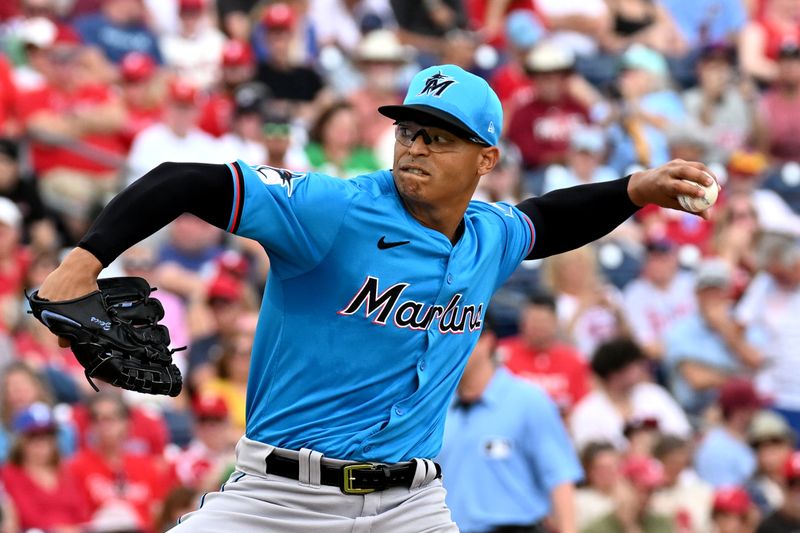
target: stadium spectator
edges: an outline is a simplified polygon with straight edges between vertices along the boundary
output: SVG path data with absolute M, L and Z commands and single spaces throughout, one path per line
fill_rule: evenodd
M 232 438 L 228 408 L 224 400 L 219 396 L 199 395 L 193 405 L 195 418 L 194 430 L 195 436 L 185 449 L 173 448 L 167 451 L 166 456 L 174 471 L 179 482 L 183 485 L 204 492 L 217 489 L 227 476 L 234 463 L 233 450 L 236 440 Z
M 538 294 L 530 297 L 521 314 L 520 321 L 520 334 L 514 337 L 503 339 L 500 346 L 506 368 L 517 376 L 540 386 L 556 404 L 562 412 L 566 413 L 589 392 L 591 384 L 588 366 L 583 358 L 575 348 L 560 341 L 555 299 L 547 294 Z
M 672 436 L 665 436 L 658 441 L 653 450 L 654 457 L 662 464 L 664 473 L 664 484 L 653 496 L 651 506 L 654 511 L 673 518 L 683 531 L 702 532 L 711 531 L 711 513 L 713 497 L 713 490 L 710 485 L 702 481 L 691 468 L 693 445 L 687 440 Z
M 218 79 L 225 38 L 224 34 L 211 23 L 207 0 L 178 0 L 179 28 L 176 33 L 163 35 L 158 43 L 165 63 L 178 77 L 186 80 L 200 89 L 210 88 Z
M 700 443 L 694 457 L 695 468 L 702 479 L 716 488 L 733 485 L 742 485 L 752 476 L 756 468 L 756 455 L 747 443 L 747 430 L 755 415 L 764 405 L 763 399 L 759 397 L 749 381 L 738 378 L 729 380 L 721 387 L 717 403 L 721 412 L 721 423 L 707 432 Z
M 609 441 L 622 451 L 628 445 L 623 432 L 626 422 L 649 418 L 657 420 L 661 432 L 665 435 L 673 435 L 686 438 L 690 435 L 691 429 L 684 413 L 669 393 L 657 384 L 647 381 L 647 363 L 646 356 L 638 345 L 627 339 L 615 339 L 600 345 L 595 352 L 591 361 L 591 367 L 599 382 L 598 388 L 588 394 L 575 407 L 570 418 L 570 428 L 574 441 L 579 448 L 593 441 Z
M 496 339 L 491 323 L 487 320 L 467 365 L 448 414 L 442 449 L 438 457 L 447 493 L 447 504 L 459 529 L 464 532 L 537 531 L 550 515 L 555 530 L 566 533 L 575 532 L 574 484 L 582 478 L 580 465 L 556 407 L 543 390 L 514 377 L 504 369 L 496 366 L 495 357 Z
M 49 19 L 44 17 L 33 17 L 21 21 L 15 32 L 15 36 L 21 49 L 22 61 L 13 67 L 13 78 L 1 84 L 4 96 L 15 89 L 19 91 L 31 91 L 42 87 L 46 82 L 46 72 L 49 67 L 49 60 L 48 56 L 49 50 L 55 42 L 57 34 L 57 25 Z M 14 98 L 13 91 L 8 97 Z
M 781 51 L 785 46 L 796 47 L 800 44 L 800 6 L 796 2 L 783 0 L 764 0 L 755 17 L 746 24 L 741 33 L 738 49 L 741 72 L 747 76 L 751 76 L 763 82 L 770 82 L 778 78 L 780 69 L 779 62 Z
M 783 502 L 784 465 L 794 449 L 796 442 L 796 435 L 780 415 L 769 410 L 762 410 L 753 419 L 748 430 L 748 442 L 755 452 L 757 464 L 755 475 L 747 482 L 745 487 L 750 495 L 754 503 L 759 509 L 762 516 L 766 516 L 782 506 Z
M 201 95 L 194 86 L 183 80 L 177 79 L 170 82 L 162 120 L 146 128 L 135 136 L 128 157 L 129 182 L 133 182 L 145 173 L 164 161 L 191 161 L 213 163 L 226 162 L 217 154 L 216 145 L 211 137 L 196 126 L 199 115 Z
M 0 383 L 0 419 L 2 423 L 0 427 L 0 462 L 7 460 L 10 455 L 12 445 L 15 435 L 14 421 L 16 416 L 30 408 L 34 404 L 52 407 L 53 403 L 52 391 L 42 376 L 33 370 L 31 366 L 21 361 L 13 361 L 3 367 L 2 376 Z M 76 451 L 77 441 L 76 429 L 69 421 L 57 421 L 56 435 L 59 451 L 62 457 L 69 457 Z
M 524 166 L 527 171 L 543 170 L 547 164 L 564 163 L 571 135 L 581 125 L 589 122 L 588 108 L 569 94 L 568 85 L 574 64 L 574 57 L 568 52 L 548 42 L 544 41 L 533 48 L 528 54 L 525 61 L 525 69 L 531 77 L 536 88 L 535 95 L 530 102 L 520 106 L 510 118 L 507 138 L 517 146 L 522 154 Z
M 100 5 L 100 12 L 87 15 L 79 18 L 74 22 L 74 26 L 80 35 L 83 42 L 87 45 L 98 47 L 109 61 L 119 64 L 128 52 L 140 52 L 151 56 L 155 62 L 162 65 L 162 57 L 155 34 L 147 27 L 146 22 L 147 11 L 142 0 L 103 0 Z
M 800 42 L 792 45 L 781 48 L 776 59 L 776 74 L 768 89 L 762 94 L 758 107 L 756 148 L 770 157 L 776 163 L 788 161 L 800 161 L 800 139 L 798 139 L 798 123 L 800 123 Z
M 370 33 L 365 33 L 365 28 L 384 28 L 394 23 L 394 16 L 388 0 L 309 0 L 309 19 L 315 31 L 318 47 L 323 48 L 330 46 L 334 46 L 349 54 L 354 53 Z
M 31 146 L 32 167 L 39 177 L 41 192 L 47 205 L 79 223 L 74 232 L 82 235 L 93 204 L 106 200 L 104 196 L 117 188 L 116 171 L 124 160 L 125 148 L 118 137 L 125 120 L 124 106 L 110 87 L 87 78 L 84 61 L 87 52 L 69 26 L 61 26 L 48 53 L 49 66 L 45 72 L 47 80 L 41 87 L 19 94 L 18 112 L 26 132 L 35 141 Z
M 541 279 L 542 285 L 552 291 L 556 298 L 559 323 L 564 336 L 587 360 L 601 343 L 615 337 L 628 334 L 627 323 L 621 308 L 621 298 L 617 290 L 603 280 L 598 266 L 596 252 L 590 245 L 572 251 L 547 258 L 543 263 L 541 270 Z
M 343 177 L 351 177 L 377 170 L 380 166 L 373 151 L 366 147 L 360 145 L 361 137 L 359 133 L 361 129 L 355 109 L 347 102 L 339 101 L 324 109 L 309 131 L 309 142 L 305 149 L 311 168 L 315 171 Z
M 650 359 L 661 359 L 664 353 L 663 334 L 672 323 L 693 311 L 696 306 L 693 293 L 693 280 L 691 274 L 680 270 L 678 261 L 677 248 L 673 242 L 663 239 L 653 239 L 646 243 L 646 253 L 640 276 L 628 284 L 624 291 L 624 309 L 633 334 Z
M 731 44 L 735 43 L 747 19 L 746 2 L 719 0 L 696 0 L 689 8 L 683 0 L 661 0 L 660 4 L 664 6 L 673 18 L 689 50 L 694 51 L 710 43 L 726 42 Z M 757 4 L 764 4 L 760 0 Z
M 796 371 L 798 363 L 797 336 L 800 330 L 800 247 L 793 237 L 778 235 L 763 235 L 758 244 L 759 263 L 762 269 L 751 282 L 736 308 L 736 320 L 745 325 L 758 328 L 764 333 L 765 342 L 762 348 L 765 364 L 756 377 L 756 384 L 760 392 L 772 400 L 774 409 L 784 416 L 791 427 L 797 432 L 800 428 L 800 374 Z
M 355 58 L 357 68 L 363 80 L 360 87 L 347 97 L 357 114 L 360 131 L 360 144 L 372 148 L 386 167 L 391 165 L 394 143 L 392 121 L 385 116 L 375 117 L 374 110 L 383 105 L 402 104 L 402 69 L 411 58 L 409 52 L 398 40 L 395 33 L 389 30 L 382 29 L 369 32 L 357 46 Z
M 267 158 L 262 138 L 262 125 L 264 110 L 268 103 L 267 89 L 257 83 L 241 85 L 234 94 L 234 108 L 231 123 L 230 130 L 219 138 L 219 149 L 227 161 L 233 161 L 239 159 L 256 164 L 265 162 Z
M 632 165 L 637 164 L 647 166 L 663 164 L 670 158 L 667 133 L 671 127 L 684 121 L 686 116 L 682 101 L 677 93 L 670 88 L 670 73 L 665 58 L 659 53 L 642 45 L 636 44 L 628 48 L 622 56 L 618 84 L 620 99 L 618 106 L 618 122 L 613 123 L 609 130 L 612 147 L 609 164 L 622 174 Z
M 707 157 L 708 162 L 725 163 L 732 152 L 746 148 L 749 144 L 753 132 L 756 108 L 753 101 L 757 94 L 755 88 L 749 87 L 747 91 L 742 90 L 744 84 L 736 82 L 734 66 L 734 50 L 728 43 L 707 45 L 702 49 L 697 66 L 698 85 L 683 92 L 683 101 L 688 115 L 692 120 L 690 127 L 706 140 L 709 150 Z
M 231 126 L 234 106 L 233 96 L 239 86 L 252 81 L 255 74 L 255 58 L 249 44 L 234 40 L 229 40 L 223 46 L 222 51 L 220 81 L 210 90 L 202 105 L 198 125 L 201 129 L 215 137 L 219 137 L 228 132 Z
M 216 361 L 216 375 L 200 387 L 200 393 L 221 397 L 224 401 L 230 414 L 232 425 L 232 434 L 235 440 L 245 433 L 245 411 L 247 380 L 249 372 L 250 356 L 253 344 L 253 339 L 258 315 L 254 311 L 243 313 L 239 312 L 230 319 L 234 324 L 235 330 L 233 338 L 224 346 L 221 354 Z
M 398 35 L 402 43 L 412 45 L 421 51 L 435 56 L 440 54 L 446 33 L 457 28 L 467 28 L 467 14 L 462 2 L 458 0 L 436 0 L 432 1 L 414 0 L 389 0 L 398 24 Z
M 659 462 L 654 459 L 646 457 L 631 457 L 622 466 L 623 474 L 630 484 L 632 489 L 628 493 L 626 498 L 620 502 L 612 512 L 591 523 L 582 529 L 582 533 L 621 533 L 629 531 L 640 531 L 644 533 L 663 533 L 675 531 L 675 520 L 668 516 L 652 511 L 650 505 L 653 493 L 663 486 L 664 480 L 663 468 Z
M 552 164 L 546 170 L 544 176 L 543 193 L 558 189 L 589 183 L 594 183 L 612 180 L 620 177 L 617 172 L 603 164 L 606 152 L 606 142 L 604 133 L 599 127 L 578 127 L 572 134 L 569 140 L 569 149 L 566 155 L 564 164 Z
M 656 3 L 649 0 L 607 0 L 608 12 L 604 19 L 608 26 L 604 31 L 599 32 L 600 43 L 605 51 L 617 54 L 621 53 L 630 46 L 637 43 L 648 47 L 668 56 L 674 56 L 683 55 L 687 49 L 686 43 L 671 14 L 661 3 Z
M 800 529 L 800 452 L 793 452 L 784 464 L 784 475 L 785 479 L 784 492 L 784 503 L 780 508 L 763 519 L 756 530 L 756 533 L 788 533 Z
M 673 322 L 664 332 L 665 361 L 670 377 L 670 387 L 676 399 L 687 413 L 698 418 L 714 403 L 719 389 L 731 376 L 751 372 L 759 368 L 763 361 L 757 348 L 758 336 L 754 328 L 743 329 L 733 321 L 732 281 L 732 268 L 721 259 L 709 259 L 699 265 L 695 278 L 696 310 Z
M 325 98 L 324 82 L 320 76 L 313 68 L 304 65 L 294 58 L 291 52 L 291 44 L 298 17 L 287 3 L 278 2 L 270 5 L 265 9 L 261 21 L 264 31 L 264 38 L 269 54 L 265 61 L 258 65 L 256 79 L 266 85 L 270 90 L 274 99 L 272 103 L 276 111 L 284 111 L 307 120 L 314 112 L 316 107 L 311 104 L 318 98 Z
M 106 392 L 93 395 L 87 401 L 91 421 L 90 428 L 91 437 L 88 447 L 78 452 L 68 465 L 69 469 L 80 481 L 80 492 L 89 502 L 93 514 L 107 506 L 122 503 L 132 506 L 137 513 L 140 527 L 149 531 L 152 526 L 155 512 L 171 485 L 162 460 L 156 456 L 140 455 L 125 450 L 125 444 L 130 428 L 130 410 L 119 394 Z
M 719 258 L 727 263 L 731 269 L 732 279 L 732 294 L 734 301 L 738 301 L 757 269 L 757 263 L 755 253 L 755 244 L 760 229 L 760 225 L 753 199 L 749 193 L 743 192 L 728 191 L 725 202 L 717 212 L 715 219 L 713 233 L 709 243 L 709 251 L 711 256 Z
M 59 533 L 68 533 L 77 531 L 88 522 L 90 515 L 89 503 L 80 490 L 80 481 L 73 472 L 65 468 L 57 444 L 57 424 L 49 407 L 42 403 L 35 403 L 14 415 L 13 426 L 16 437 L 7 462 L 0 471 L 0 477 L 13 506 L 22 532 L 35 529 Z
M 711 517 L 713 524 L 713 531 L 720 533 L 750 533 L 754 531 L 754 524 L 757 514 L 754 510 L 748 494 L 740 487 L 728 487 L 715 490 Z
M 548 40 L 561 49 L 575 56 L 589 58 L 596 55 L 599 49 L 599 41 L 605 28 L 608 15 L 608 5 L 602 0 L 534 0 L 537 12 L 543 19 L 550 30 Z
M 121 96 L 127 114 L 125 123 L 120 134 L 127 152 L 138 134 L 150 126 L 160 122 L 163 112 L 163 101 L 158 87 L 160 83 L 156 64 L 150 56 L 139 52 L 131 52 L 123 57 L 120 66 L 120 78 Z
M 283 168 L 301 172 L 309 169 L 309 163 L 306 154 L 299 144 L 292 137 L 292 125 L 289 116 L 282 113 L 268 112 L 263 121 L 263 139 L 267 155 L 266 164 L 274 168 Z
M 488 202 L 497 202 L 501 201 L 514 204 L 520 201 L 522 197 L 521 184 L 521 157 L 517 147 L 505 141 L 498 163 L 491 172 L 481 177 L 473 199 Z
M 576 492 L 576 511 L 577 527 L 581 531 L 589 524 L 610 513 L 614 510 L 618 502 L 627 495 L 628 488 L 624 483 L 622 478 L 620 453 L 611 443 L 599 441 L 587 443 L 581 451 L 581 462 L 585 475 L 584 481 Z
M 505 37 L 507 44 L 507 56 L 506 61 L 498 66 L 494 71 L 488 81 L 498 96 L 504 109 L 504 117 L 508 120 L 516 106 L 521 102 L 531 98 L 533 89 L 532 79 L 525 72 L 525 59 L 530 50 L 544 37 L 545 31 L 540 20 L 530 10 L 518 9 L 510 13 L 505 21 Z M 497 2 L 487 2 L 489 6 Z M 491 30 L 487 28 L 483 29 L 487 32 Z

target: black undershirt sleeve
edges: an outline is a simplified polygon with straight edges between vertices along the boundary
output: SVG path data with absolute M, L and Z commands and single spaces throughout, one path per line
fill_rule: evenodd
M 160 164 L 115 196 L 101 212 L 77 246 L 91 252 L 105 267 L 127 249 L 167 225 L 183 213 L 191 213 L 221 229 L 227 229 L 233 205 L 234 189 L 230 167 L 222 164 L 180 163 L 167 162 Z
M 516 206 L 531 219 L 535 229 L 535 241 L 533 249 L 526 259 L 535 259 L 557 254 L 581 247 L 607 234 L 635 213 L 640 208 L 629 199 L 627 188 L 630 177 L 606 182 L 576 186 L 552 191 L 542 196 L 526 199 Z

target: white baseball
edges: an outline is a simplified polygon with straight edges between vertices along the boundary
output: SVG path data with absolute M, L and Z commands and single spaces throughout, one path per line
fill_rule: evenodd
M 714 180 L 710 186 L 705 186 L 699 183 L 689 180 L 682 180 L 704 190 L 705 194 L 703 197 L 680 195 L 677 198 L 682 208 L 687 211 L 696 213 L 701 212 L 714 205 L 717 200 L 720 187 L 714 178 L 708 172 L 703 172 Z

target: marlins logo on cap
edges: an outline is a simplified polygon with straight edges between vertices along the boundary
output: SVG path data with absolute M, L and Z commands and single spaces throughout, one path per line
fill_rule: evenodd
M 453 129 L 463 133 L 463 136 L 473 142 L 488 146 L 496 145 L 501 135 L 501 126 L 503 122 L 502 108 L 498 97 L 485 80 L 454 65 L 437 65 L 424 70 L 415 75 L 410 84 L 403 105 L 381 106 L 378 111 L 389 118 L 399 121 L 407 120 L 419 122 L 443 123 Z

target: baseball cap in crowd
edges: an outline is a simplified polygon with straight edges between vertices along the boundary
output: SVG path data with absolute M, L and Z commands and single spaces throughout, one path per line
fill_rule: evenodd
M 222 53 L 222 64 L 224 67 L 235 66 L 244 66 L 254 64 L 254 56 L 250 47 L 249 44 L 236 40 L 229 40 L 224 43 Z
M 205 0 L 179 0 L 178 4 L 180 13 L 194 13 L 202 11 L 205 7 Z
M 289 30 L 293 28 L 295 24 L 295 15 L 291 7 L 287 3 L 279 2 L 269 5 L 264 11 L 261 20 L 262 25 L 271 30 Z
M 12 428 L 15 433 L 28 435 L 38 433 L 51 432 L 56 429 L 56 421 L 49 406 L 41 402 L 37 402 L 21 410 L 13 417 L 12 424 Z
M 794 451 L 787 459 L 784 465 L 784 475 L 788 484 L 795 485 L 800 481 L 800 451 Z
M 82 44 L 79 34 L 71 27 L 65 24 L 57 25 L 57 29 L 53 43 L 53 46 L 78 46 Z
M 664 472 L 662 464 L 657 460 L 650 457 L 642 456 L 632 456 L 626 460 L 622 467 L 623 476 L 629 480 L 637 489 L 652 490 L 662 486 L 665 480 Z
M 32 17 L 22 21 L 17 31 L 17 35 L 21 42 L 26 45 L 44 49 L 50 47 L 55 41 L 57 33 L 57 26 L 50 20 L 44 17 Z
M 739 515 L 745 515 L 750 511 L 751 505 L 751 500 L 746 490 L 737 486 L 731 487 L 722 487 L 717 489 L 714 493 L 712 510 L 716 513 L 727 513 Z
M 139 52 L 130 52 L 124 56 L 120 64 L 120 72 L 124 81 L 129 82 L 138 82 L 150 79 L 156 71 L 156 64 L 152 57 L 146 54 Z
M 177 78 L 179 79 L 173 79 L 169 84 L 168 97 L 169 95 L 169 101 L 176 104 L 188 105 L 193 106 L 197 104 L 199 96 L 197 88 L 187 81 Z
M 732 270 L 726 262 L 720 259 L 715 258 L 705 260 L 701 262 L 697 269 L 695 277 L 695 289 L 700 290 L 708 288 L 727 288 L 731 286 L 733 280 L 732 275 Z
M 761 443 L 782 441 L 793 445 L 796 441 L 796 434 L 781 415 L 771 410 L 763 410 L 756 414 L 749 426 L 747 435 L 748 441 L 751 446 L 756 447 Z
M 246 276 L 249 270 L 249 264 L 245 256 L 235 250 L 229 249 L 218 255 L 215 261 L 217 267 L 221 272 L 226 273 L 238 278 L 242 278 Z
M 605 137 L 603 131 L 599 128 L 585 126 L 587 127 L 579 127 L 572 135 L 570 139 L 570 145 L 571 149 L 580 152 L 588 152 L 594 154 L 600 154 L 604 152 L 605 148 Z
M 725 417 L 739 410 L 744 410 L 751 409 L 755 410 L 766 406 L 766 401 L 759 396 L 751 382 L 749 380 L 741 378 L 732 378 L 723 385 L 720 390 L 718 399 L 718 403 Z
M 526 56 L 524 64 L 526 71 L 533 74 L 537 73 L 564 72 L 572 70 L 575 63 L 575 55 L 569 50 L 549 42 L 542 42 L 534 47 Z
M 736 54 L 735 48 L 726 42 L 714 42 L 701 47 L 699 59 L 703 62 L 708 61 L 721 60 L 732 64 L 735 60 Z
M 3 224 L 13 228 L 19 229 L 22 221 L 22 215 L 16 204 L 11 200 L 5 197 L 0 196 L 0 224 Z
M 396 35 L 393 31 L 385 29 L 378 29 L 369 33 L 360 41 L 355 54 L 357 60 L 363 62 L 400 63 L 405 63 L 410 57 L 409 51 L 405 46 L 401 44 Z
M 226 402 L 219 396 L 206 394 L 204 395 L 199 395 L 193 404 L 193 410 L 195 415 L 198 420 L 222 420 L 228 417 L 229 412 Z
M 241 281 L 228 274 L 221 274 L 213 278 L 209 284 L 207 290 L 207 298 L 210 302 L 215 300 L 232 301 L 237 301 L 242 297 L 244 288 Z
M 515 47 L 522 50 L 527 50 L 534 46 L 541 39 L 545 32 L 541 23 L 531 11 L 522 9 L 511 11 L 506 17 L 505 30 L 507 40 Z
M 438 65 L 422 70 L 413 77 L 402 105 L 391 105 L 378 107 L 378 112 L 396 121 L 411 120 L 425 124 L 433 120 L 461 133 L 470 141 L 489 146 L 496 146 L 500 137 L 503 120 L 502 108 L 498 97 L 485 80 L 454 65 Z
M 729 176 L 734 179 L 739 177 L 746 178 L 760 176 L 769 166 L 766 156 L 760 152 L 754 152 L 739 150 L 735 150 L 729 157 L 726 167 Z
M 631 70 L 643 70 L 661 76 L 667 75 L 669 71 L 667 63 L 662 54 L 642 44 L 637 43 L 632 45 L 626 50 L 622 56 L 622 69 Z

